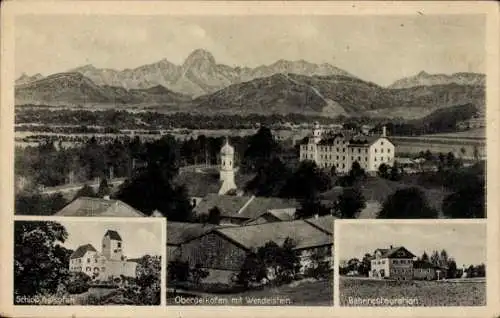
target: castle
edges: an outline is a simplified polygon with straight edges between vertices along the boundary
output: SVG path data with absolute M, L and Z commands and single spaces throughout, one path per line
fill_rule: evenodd
M 334 169 L 338 173 L 346 173 L 351 169 L 353 162 L 358 162 L 361 167 L 368 172 L 377 172 L 381 163 L 390 166 L 394 165 L 395 145 L 387 138 L 385 125 L 380 136 L 353 135 L 348 132 L 332 133 L 323 130 L 317 122 L 313 126 L 312 136 L 304 138 L 300 145 L 300 161 L 309 160 L 313 161 L 320 167 Z
M 70 272 L 82 272 L 96 280 L 107 280 L 111 278 L 123 276 L 136 278 L 136 272 L 137 262 L 128 261 L 123 254 L 123 241 L 119 234 L 113 230 L 108 230 L 102 238 L 102 252 L 100 253 L 90 244 L 80 246 L 74 251 L 70 257 L 70 261 L 69 268 Z

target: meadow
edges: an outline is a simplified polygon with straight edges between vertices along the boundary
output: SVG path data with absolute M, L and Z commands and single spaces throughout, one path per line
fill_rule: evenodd
M 421 281 L 401 282 L 386 280 L 356 279 L 355 278 L 341 277 L 339 282 L 340 306 L 352 306 L 349 302 L 349 298 L 372 299 L 380 298 L 387 299 L 397 299 L 401 298 L 412 299 L 416 299 L 416 306 L 486 306 L 486 285 L 485 281 L 478 280 L 470 281 L 462 281 L 456 280 L 451 282 L 441 281 Z

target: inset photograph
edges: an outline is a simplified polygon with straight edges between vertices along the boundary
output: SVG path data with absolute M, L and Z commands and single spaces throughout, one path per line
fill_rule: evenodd
M 14 305 L 121 305 L 150 306 L 161 305 L 162 261 L 165 245 L 163 232 L 165 228 L 164 221 L 156 218 L 138 222 L 127 220 L 106 221 L 95 219 L 51 218 L 32 220 L 16 220 L 14 224 Z
M 418 306 L 486 306 L 486 222 L 431 222 L 427 221 L 421 223 L 397 221 L 389 223 L 370 222 L 356 223 L 338 221 L 336 247 L 338 248 L 339 296 L 341 306 L 394 306 L 399 307 Z

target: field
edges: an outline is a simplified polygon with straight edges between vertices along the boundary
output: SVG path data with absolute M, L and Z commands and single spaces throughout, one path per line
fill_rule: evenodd
M 410 282 L 382 281 L 363 279 L 357 279 L 341 277 L 339 282 L 340 304 L 343 306 L 352 306 L 349 302 L 349 298 L 369 299 L 384 298 L 382 299 L 394 300 L 403 298 L 408 299 L 414 299 L 417 306 L 486 306 L 486 283 L 481 281 L 467 282 L 458 282 L 416 281 Z M 367 304 L 359 304 L 358 306 L 370 306 Z
M 181 296 L 185 298 L 199 298 L 210 299 L 214 301 L 213 305 L 252 305 L 246 300 L 255 299 L 269 299 L 278 298 L 284 301 L 289 300 L 289 305 L 298 306 L 333 306 L 333 285 L 332 280 L 320 280 L 318 281 L 304 281 L 278 287 L 270 287 L 259 290 L 253 290 L 240 293 L 226 294 L 213 294 L 192 292 L 178 292 L 176 296 Z M 167 305 L 182 305 L 176 301 L 173 295 L 168 295 L 167 301 Z M 242 299 L 244 303 L 235 303 L 230 301 L 233 299 Z

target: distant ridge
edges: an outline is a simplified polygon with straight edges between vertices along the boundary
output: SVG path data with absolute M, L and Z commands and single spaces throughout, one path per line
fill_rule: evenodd
M 451 74 L 452 75 L 440 74 L 430 74 L 422 70 L 421 72 L 413 76 L 400 79 L 396 81 L 388 87 L 394 89 L 409 88 L 417 86 L 421 86 L 444 85 L 448 84 L 471 85 L 478 86 L 476 85 L 484 86 L 486 77 L 484 74 L 463 72 Z

